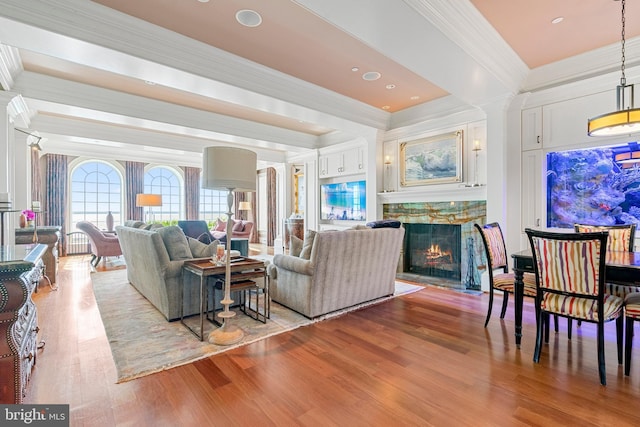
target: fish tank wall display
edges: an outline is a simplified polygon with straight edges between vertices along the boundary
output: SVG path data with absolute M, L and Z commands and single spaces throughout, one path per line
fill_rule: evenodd
M 635 141 L 624 145 L 547 153 L 547 227 L 572 228 L 575 223 L 598 225 L 607 225 L 640 223 L 640 147 Z

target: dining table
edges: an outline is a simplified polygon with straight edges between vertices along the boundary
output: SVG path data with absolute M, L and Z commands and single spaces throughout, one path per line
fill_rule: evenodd
M 608 251 L 606 255 L 605 268 L 606 282 L 612 282 L 633 283 L 640 282 L 640 252 L 614 251 Z M 514 279 L 515 331 L 515 339 L 517 348 L 520 348 L 522 336 L 522 316 L 523 310 L 524 288 L 523 276 L 525 272 L 534 273 L 534 265 L 533 256 L 530 248 L 512 254 L 513 263 Z

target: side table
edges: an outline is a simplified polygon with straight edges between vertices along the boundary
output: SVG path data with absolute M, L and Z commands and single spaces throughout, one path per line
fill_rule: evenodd
M 46 244 L 48 249 L 43 258 L 45 269 L 44 274 L 53 286 L 57 281 L 58 251 L 58 246 L 61 235 L 61 226 L 37 226 L 37 243 Z M 34 243 L 34 227 L 15 228 L 15 244 L 29 244 Z
M 225 282 L 226 265 L 213 264 L 210 258 L 185 261 L 182 268 L 183 278 L 183 285 L 188 282 L 184 279 L 186 274 L 194 274 L 200 278 L 199 285 L 199 329 L 192 328 L 184 320 L 184 303 L 181 303 L 181 323 L 202 341 L 204 341 L 204 321 L 208 316 L 209 309 L 208 304 L 208 291 L 207 280 L 211 281 L 214 288 L 213 294 L 215 295 L 215 283 L 219 281 Z M 264 322 L 269 317 L 268 288 L 268 278 L 264 261 L 247 258 L 242 258 L 242 260 L 231 263 L 231 279 L 232 285 L 237 284 L 235 290 L 245 292 L 252 286 L 256 291 L 260 288 L 251 279 L 262 277 L 264 281 L 265 304 L 262 319 L 257 315 L 253 317 Z M 187 286 L 183 286 L 183 296 L 188 291 Z M 247 308 L 240 306 L 243 312 L 247 313 Z M 242 295 L 244 302 L 246 302 L 246 297 Z M 213 309 L 215 313 L 215 297 Z

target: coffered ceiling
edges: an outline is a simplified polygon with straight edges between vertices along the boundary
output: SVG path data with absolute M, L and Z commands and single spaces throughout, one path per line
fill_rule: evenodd
M 198 151 L 213 141 L 249 146 L 265 152 L 295 153 L 390 127 L 392 122 L 420 113 L 434 103 L 445 110 L 480 105 L 488 100 L 548 85 L 547 76 L 552 74 L 554 84 L 576 77 L 557 72 L 565 61 L 599 51 L 609 52 L 597 61 L 585 61 L 584 74 L 615 71 L 620 65 L 620 2 L 612 0 L 455 0 L 180 0 L 3 0 L 0 16 L 0 42 L 8 48 L 4 56 L 17 60 L 3 88 L 22 94 L 34 114 L 28 126 L 65 145 L 86 144 L 111 148 L 132 145 L 167 150 Z M 640 6 L 636 0 L 626 3 L 626 32 L 629 66 L 639 65 Z M 242 9 L 259 13 L 261 24 L 254 27 L 241 25 L 236 16 Z

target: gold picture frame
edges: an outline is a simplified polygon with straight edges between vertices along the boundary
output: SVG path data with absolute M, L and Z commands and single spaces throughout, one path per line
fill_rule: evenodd
M 462 182 L 463 178 L 463 130 L 453 132 L 407 142 L 400 143 L 400 183 L 402 187 L 412 186 Z

